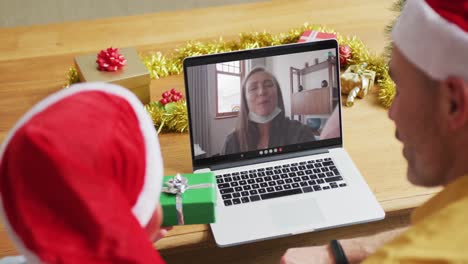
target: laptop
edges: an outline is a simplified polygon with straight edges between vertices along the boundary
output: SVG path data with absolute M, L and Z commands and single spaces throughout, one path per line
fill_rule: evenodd
M 340 80 L 338 44 L 335 39 L 286 45 L 187 58 L 183 61 L 189 123 L 193 172 L 215 172 L 217 184 L 216 222 L 211 227 L 214 238 L 219 248 L 355 224 L 364 223 L 383 219 L 385 214 L 357 168 L 343 146 L 341 111 Z

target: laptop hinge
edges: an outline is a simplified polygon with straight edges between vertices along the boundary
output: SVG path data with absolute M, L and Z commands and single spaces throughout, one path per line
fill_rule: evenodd
M 227 168 L 237 167 L 249 165 L 254 164 L 264 163 L 274 161 L 287 159 L 300 157 L 319 154 L 329 153 L 329 148 L 325 149 L 320 149 L 310 150 L 284 154 L 252 159 L 225 163 L 217 165 L 210 166 L 209 168 L 202 168 L 196 171 L 198 172 L 219 170 Z

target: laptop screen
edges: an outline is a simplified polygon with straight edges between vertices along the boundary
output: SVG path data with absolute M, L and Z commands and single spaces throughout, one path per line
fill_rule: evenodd
M 341 145 L 340 96 L 339 66 L 337 56 L 337 43 L 334 39 L 317 42 L 296 44 L 236 52 L 188 58 L 184 61 L 184 70 L 189 118 L 190 134 L 194 167 L 276 155 L 331 146 Z

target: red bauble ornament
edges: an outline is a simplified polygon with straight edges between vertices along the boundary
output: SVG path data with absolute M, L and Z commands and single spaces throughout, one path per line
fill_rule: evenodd
M 349 60 L 352 56 L 352 51 L 350 47 L 346 45 L 340 45 L 339 47 L 340 65 L 347 65 Z
M 162 98 L 162 100 L 161 98 L 159 102 L 163 105 L 167 104 L 168 102 L 166 98 Z
M 105 50 L 102 50 L 98 53 L 96 62 L 98 65 L 98 69 L 101 71 L 110 71 L 110 72 L 119 70 L 125 66 L 127 61 L 123 55 L 119 53 L 118 48 L 114 48 L 110 47 Z

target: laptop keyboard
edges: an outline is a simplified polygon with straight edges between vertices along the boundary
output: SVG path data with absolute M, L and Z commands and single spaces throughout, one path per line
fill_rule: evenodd
M 229 173 L 216 175 L 217 185 L 225 206 L 229 206 L 275 198 L 303 193 L 323 191 L 347 186 L 331 158 L 324 158 L 294 163 Z

